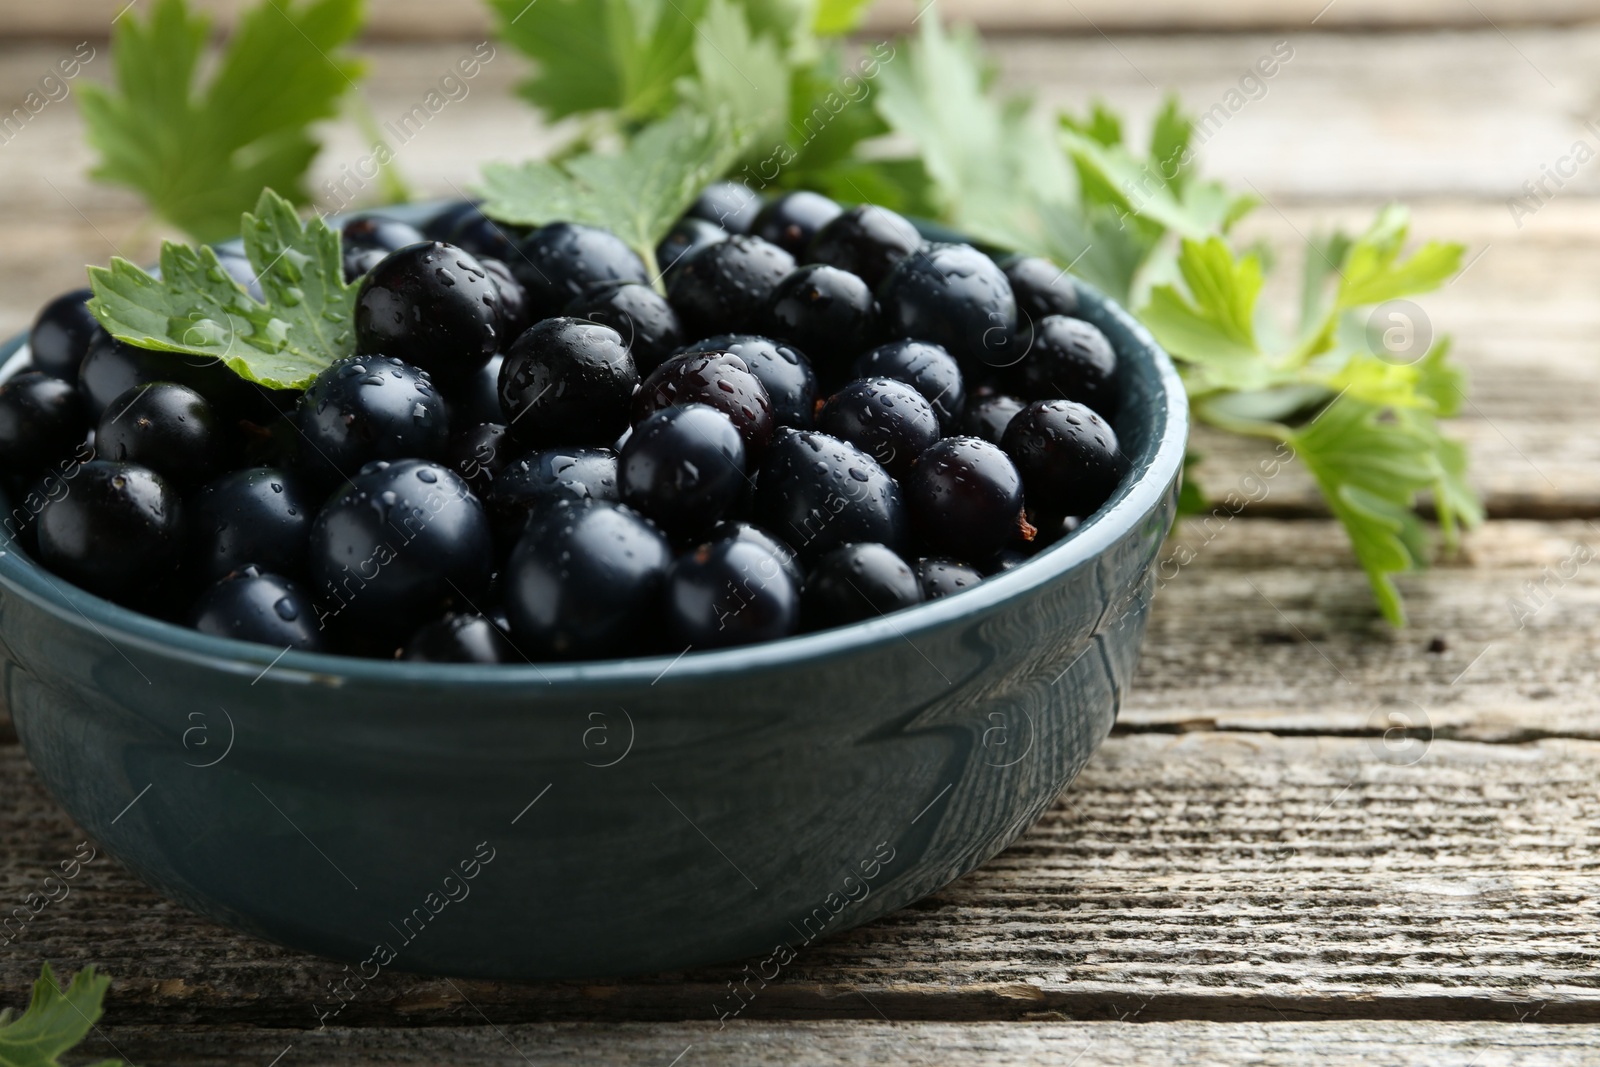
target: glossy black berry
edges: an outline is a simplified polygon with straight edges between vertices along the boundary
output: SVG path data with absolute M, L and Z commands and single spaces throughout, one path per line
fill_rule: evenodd
M 1100 415 L 1084 405 L 1068 400 L 1033 401 L 1009 423 L 1002 444 L 1022 476 L 1030 506 L 1046 513 L 1087 517 L 1099 509 L 1112 495 L 1130 468 L 1120 449 L 1116 434 Z
M 305 574 L 310 530 L 318 504 L 298 477 L 282 468 L 256 467 L 230 472 L 205 485 L 194 495 L 187 510 L 189 521 L 189 563 L 202 578 L 211 582 L 245 566 L 256 565 L 265 571 L 298 579 Z
M 478 257 L 479 262 L 496 287 L 498 298 L 498 340 L 502 350 L 509 347 L 534 321 L 526 292 L 510 268 L 504 261 L 488 257 Z
M 356 296 L 356 335 L 358 355 L 388 355 L 418 367 L 441 379 L 463 378 L 484 365 L 500 347 L 501 328 L 500 291 L 483 266 L 468 253 L 440 242 L 427 242 L 392 253 L 366 275 Z
M 739 358 L 764 387 L 770 399 L 775 425 L 804 428 L 813 425 L 818 391 L 817 378 L 807 357 L 794 346 L 752 334 L 720 334 L 685 347 L 680 354 L 724 352 Z
M 76 382 L 79 367 L 93 338 L 100 328 L 87 306 L 87 302 L 93 295 L 90 289 L 80 289 L 58 296 L 45 305 L 36 318 L 29 336 L 29 343 L 33 367 L 44 374 L 70 382 Z
M 490 619 L 475 613 L 452 613 L 420 627 L 405 646 L 401 658 L 415 662 L 492 664 L 523 662 L 506 637 Z
M 1053 314 L 1037 320 L 1019 334 L 1018 345 L 1023 357 L 1007 372 L 1025 395 L 1040 399 L 1061 398 L 1078 401 L 1107 416 L 1114 416 L 1120 397 L 1117 376 L 1117 358 L 1111 343 L 1098 328 L 1082 320 Z
M 450 204 L 429 219 L 421 228 L 427 239 L 448 241 L 462 247 L 467 247 L 452 239 L 452 233 L 470 219 L 483 217 L 478 201 L 464 200 Z
M 748 233 L 763 205 L 762 198 L 745 184 L 731 181 L 712 183 L 705 188 L 687 212 L 687 216 L 712 223 L 731 233 Z
M 96 431 L 96 449 L 100 456 L 113 461 L 137 463 L 157 471 L 183 491 L 211 479 L 220 471 L 225 457 L 223 435 L 210 404 L 201 395 L 186 386 L 170 382 L 154 382 L 136 386 L 112 402 L 101 416 Z
M 834 201 L 820 194 L 803 190 L 785 194 L 769 202 L 760 210 L 752 224 L 750 232 L 755 236 L 774 244 L 796 257 L 802 256 L 823 227 L 841 215 L 843 209 Z
M 422 232 L 410 224 L 376 215 L 357 218 L 346 223 L 341 232 L 342 248 L 358 247 L 371 248 L 391 252 L 428 240 Z
M 638 424 L 620 452 L 618 467 L 619 490 L 623 501 L 656 523 L 669 536 L 682 541 L 703 536 L 732 509 L 746 487 L 745 447 L 738 429 L 723 412 L 700 403 L 661 409 Z
M 496 475 L 512 460 L 512 445 L 504 425 L 496 423 L 481 423 L 459 429 L 452 434 L 443 456 L 443 463 L 457 473 L 480 499 L 488 492 Z
M 870 288 L 860 277 L 835 267 L 814 263 L 800 268 L 781 281 L 756 321 L 757 332 L 794 345 L 806 354 L 825 381 L 846 380 L 852 362 L 878 339 L 878 308 Z
M 442 456 L 448 440 L 448 420 L 444 401 L 426 373 L 399 360 L 381 356 L 350 356 L 336 361 L 316 377 L 301 398 L 294 417 L 303 438 L 301 456 L 305 472 L 318 483 L 331 484 L 376 460 L 431 459 Z
M 877 347 L 861 355 L 853 365 L 853 376 L 895 379 L 916 388 L 933 406 L 945 434 L 954 432 L 966 403 L 964 377 L 956 360 L 941 345 L 913 340 L 899 340 Z
M 386 259 L 390 253 L 382 249 L 357 246 L 342 249 L 343 276 L 346 284 L 355 284 Z
M 991 395 L 970 402 L 962 419 L 962 430 L 966 435 L 979 438 L 993 444 L 1000 445 L 1005 431 L 1011 420 L 1026 405 L 1015 397 L 1003 395 Z
M 623 241 L 608 231 L 576 223 L 554 222 L 535 230 L 524 240 L 519 255 L 505 258 L 528 293 L 530 310 L 535 321 L 554 316 L 592 284 L 609 281 L 631 281 L 649 285 L 651 280 L 644 263 Z
M 764 307 L 777 285 L 795 269 L 795 261 L 787 251 L 753 236 L 735 235 L 724 241 L 714 243 L 685 258 L 669 280 L 669 299 L 678 313 L 687 336 L 696 338 L 744 329 Z
M 489 523 L 482 506 L 459 477 L 440 465 L 419 459 L 369 463 L 323 506 L 312 526 L 308 553 L 313 584 L 332 624 L 357 641 L 397 642 L 424 622 L 452 608 L 469 608 L 490 586 L 492 551 Z
M 1039 257 L 1013 257 L 1003 263 L 1003 270 L 1011 285 L 1018 307 L 1020 325 L 1024 326 L 1052 315 L 1077 316 L 1083 301 L 1077 280 L 1049 261 Z
M 982 582 L 983 574 L 971 565 L 952 559 L 940 557 L 925 557 L 917 561 L 914 570 L 925 600 L 931 601 L 955 594 L 976 586 Z
M 641 638 L 659 634 L 662 595 L 672 556 L 668 543 L 652 523 L 626 507 L 608 503 L 584 502 L 559 506 L 531 526 L 510 556 L 504 576 L 505 605 L 517 645 L 530 656 L 575 659 L 625 655 L 638 650 Z
M 553 448 L 526 454 L 508 463 L 495 477 L 484 498 L 497 538 L 508 546 L 515 543 L 531 517 L 540 516 L 560 502 L 620 502 L 617 453 L 609 448 Z
M 880 617 L 923 602 L 923 593 L 915 573 L 900 556 L 886 546 L 876 543 L 851 543 L 832 550 L 818 561 L 807 582 L 803 597 L 803 619 L 807 630 L 822 630 Z
M 715 224 L 695 217 L 686 217 L 675 224 L 657 246 L 655 252 L 659 270 L 669 280 L 681 263 L 700 249 L 727 239 L 730 232 Z
M 903 477 L 921 453 L 940 439 L 940 422 L 930 404 L 915 388 L 902 382 L 887 378 L 865 378 L 851 382 L 827 400 L 817 416 L 817 429 L 854 445 L 872 457 L 893 476 Z
M 675 405 L 698 404 L 708 405 L 727 415 L 739 431 L 752 455 L 761 452 L 771 440 L 776 424 L 770 399 L 762 383 L 739 357 L 726 352 L 692 352 L 678 355 L 664 363 L 648 376 L 633 399 L 633 422 L 639 423 L 654 413 Z
M 592 286 L 565 308 L 563 314 L 609 326 L 620 334 L 633 356 L 640 373 L 646 373 L 658 366 L 683 344 L 683 332 L 676 313 L 666 299 L 649 286 L 633 282 L 605 282 Z
M 800 619 L 800 590 L 779 557 L 749 540 L 725 540 L 702 545 L 678 558 L 668 575 L 665 601 L 666 628 L 675 645 L 697 649 L 721 648 L 778 639 L 797 632 Z
M 65 494 L 46 502 L 37 521 L 37 539 L 41 561 L 51 570 L 88 591 L 109 599 L 128 602 L 170 581 L 181 559 L 184 539 L 179 494 L 163 477 L 145 467 L 96 459 L 81 465 Z
M 1023 480 L 1003 449 L 974 437 L 951 437 L 938 442 L 919 456 L 903 486 L 917 536 L 937 553 L 964 559 L 981 559 L 1001 549 L 1019 535 L 1023 505 Z
M 636 364 L 621 335 L 613 328 L 574 318 L 555 318 L 543 320 L 524 333 L 508 352 L 501 369 L 499 385 L 501 405 L 512 435 L 527 445 L 602 445 L 611 443 L 629 424 L 629 404 L 639 380 Z
M 35 370 L 21 372 L 0 385 L 0 465 L 9 473 L 26 476 L 65 456 L 85 440 L 89 427 L 78 390 L 67 380 Z
M 140 349 L 117 340 L 102 331 L 94 337 L 79 369 L 78 386 L 90 419 L 96 421 L 111 402 L 135 386 L 156 381 L 171 381 L 186 385 L 206 397 L 222 420 L 230 424 L 243 417 L 265 423 L 278 415 L 278 394 L 245 380 L 216 359 Z
M 1016 361 L 1015 338 L 1018 312 L 1009 282 L 994 261 L 976 249 L 964 244 L 931 244 L 898 263 L 878 292 L 886 332 L 892 337 L 928 341 L 942 346 L 966 367 L 1004 367 Z
M 306 590 L 287 578 L 255 566 L 247 566 L 224 576 L 202 594 L 192 609 L 189 622 L 195 629 L 212 636 L 255 642 L 283 649 L 292 648 L 304 651 L 322 651 L 325 646 L 324 635 L 318 624 L 315 604 Z
M 447 236 L 440 238 L 465 250 L 474 256 L 494 258 L 509 263 L 515 261 L 520 255 L 519 247 L 526 234 L 520 228 L 508 226 L 487 217 L 475 209 L 461 218 Z
M 749 542 L 776 556 L 798 589 L 804 585 L 804 572 L 794 551 L 789 545 L 762 528 L 745 521 L 733 520 L 719 523 L 712 531 L 708 538 L 710 542 L 732 541 Z
M 898 263 L 917 251 L 925 241 L 912 224 L 897 213 L 885 208 L 865 204 L 853 207 L 826 224 L 816 235 L 805 258 L 809 262 L 829 264 L 857 275 L 875 290 Z
M 754 502 L 754 520 L 793 547 L 803 560 L 813 560 L 841 545 L 861 541 L 877 541 L 898 549 L 906 544 L 909 524 L 898 484 L 875 460 L 854 446 L 821 432 L 780 429 L 774 437 L 759 477 Z

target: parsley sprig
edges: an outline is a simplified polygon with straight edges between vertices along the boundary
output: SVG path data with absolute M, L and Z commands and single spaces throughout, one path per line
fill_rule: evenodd
M 109 977 L 97 975 L 92 965 L 77 973 L 64 989 L 47 962 L 33 988 L 32 999 L 26 1011 L 17 1017 L 10 1008 L 0 1011 L 0 1067 L 60 1067 L 59 1057 L 83 1041 L 102 1013 L 102 1004 L 110 983 Z M 93 1067 L 121 1067 L 121 1060 L 105 1060 Z
M 265 0 L 243 12 L 211 76 L 201 85 L 200 68 L 211 25 L 205 16 L 191 12 L 185 0 L 157 0 L 146 18 L 131 10 L 118 20 L 113 40 L 115 83 L 111 88 L 86 83 L 78 89 L 89 142 L 100 154 L 94 177 L 138 190 L 157 214 L 202 242 L 236 236 L 240 214 L 254 204 L 264 187 L 276 188 L 296 203 L 307 202 L 302 178 L 321 147 L 308 130 L 313 123 L 336 116 L 340 99 L 363 73 L 364 65 L 341 50 L 363 23 L 363 0 Z

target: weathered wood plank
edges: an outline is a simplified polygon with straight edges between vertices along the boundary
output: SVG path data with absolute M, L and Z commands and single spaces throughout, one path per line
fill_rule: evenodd
M 1193 733 L 1113 737 L 1073 789 L 1016 846 L 936 897 L 807 951 L 765 989 L 756 986 L 740 1017 L 1011 1021 L 1047 1012 L 1080 1019 L 1265 1021 L 1357 1018 L 1566 1022 L 1600 1022 L 1600 919 L 1589 905 L 1600 891 L 1599 744 L 1575 740 L 1497 746 L 1439 740 L 1400 760 L 1375 738 L 1280 738 L 1267 734 Z M 0 1002 L 23 997 L 42 956 L 68 968 L 96 961 L 120 979 L 107 1016 L 109 1025 L 211 1024 L 313 1027 L 339 966 L 234 936 L 155 897 L 105 857 L 80 872 L 69 897 L 41 912 L 0 959 Z M 344 1006 L 339 1026 L 467 1024 L 573 1020 L 716 1021 L 740 969 L 731 965 L 647 978 L 527 986 L 382 975 Z M 0 775 L 15 803 L 0 816 L 0 894 L 20 900 L 80 838 L 38 788 L 14 746 L 0 749 Z
M 461 1063 L 522 1067 L 549 1064 L 604 1067 L 661 1067 L 666 1064 L 820 1067 L 853 1063 L 890 1063 L 918 1067 L 971 1061 L 1004 1067 L 1071 1064 L 1075 1067 L 1139 1067 L 1145 1065 L 1249 1064 L 1253 1067 L 1298 1067 L 1306 1062 L 1360 1062 L 1371 1067 L 1437 1067 L 1441 1064 L 1472 1064 L 1476 1067 L 1573 1067 L 1591 1063 L 1600 1027 L 1521 1024 L 1357 1023 L 892 1023 L 870 1020 L 844 1023 L 734 1023 L 724 1030 L 693 1023 L 581 1025 L 469 1026 L 425 1029 L 335 1030 L 310 1034 L 295 1030 L 112 1027 L 84 1048 L 141 1062 L 203 1067 L 270 1062 L 277 1055 L 298 1067 Z
M 1580 0 L 1483 0 L 1475 5 L 1460 5 L 1447 0 L 1410 0 L 1400 4 L 1369 0 L 1344 0 L 1329 5 L 1325 0 L 1226 0 L 1200 5 L 1174 0 L 1151 0 L 1134 6 L 1110 0 L 1081 0 L 1067 5 L 1047 0 L 879 0 L 866 21 L 867 30 L 901 30 L 937 1 L 946 19 L 975 22 L 987 30 L 1045 30 L 1069 33 L 1095 33 L 1100 31 L 1183 32 L 1260 28 L 1299 28 L 1480 27 L 1491 21 L 1504 26 L 1561 24 L 1587 21 L 1593 11 Z M 367 34 L 374 39 L 404 40 L 480 35 L 488 31 L 489 19 L 481 0 L 387 0 L 370 15 Z M 130 0 L 81 0 L 71 5 L 41 5 L 23 0 L 0 0 L 0 33 L 9 36 L 105 36 Z M 197 5 L 215 14 L 227 26 L 247 4 L 242 0 L 203 0 Z

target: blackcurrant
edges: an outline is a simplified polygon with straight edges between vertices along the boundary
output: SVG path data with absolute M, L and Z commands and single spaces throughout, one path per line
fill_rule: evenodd
M 498 322 L 497 333 L 500 349 L 505 350 L 528 328 L 534 323 L 526 292 L 505 261 L 488 257 L 478 257 L 479 262 L 496 287 L 498 298 Z
M 737 427 L 723 412 L 703 404 L 693 403 L 659 410 L 639 423 L 620 453 L 617 466 L 621 500 L 652 520 L 669 536 L 679 540 L 695 539 L 709 531 L 736 504 L 746 485 L 744 444 Z
M 0 464 L 7 472 L 25 477 L 63 457 L 83 442 L 89 428 L 78 389 L 68 381 L 37 370 L 21 372 L 0 385 Z
M 1111 496 L 1130 469 L 1114 431 L 1101 416 L 1083 404 L 1067 400 L 1034 401 L 1012 419 L 1001 442 L 1022 476 L 1030 505 L 1043 513 L 1088 517 L 1098 510 Z
M 566 317 L 542 320 L 522 335 L 507 354 L 500 373 L 499 393 L 511 434 L 526 445 L 610 445 L 629 423 L 629 404 L 639 380 L 635 361 L 617 330 L 592 322 Z
M 341 232 L 341 243 L 344 248 L 356 247 L 373 248 L 389 252 L 395 251 L 428 240 L 422 232 L 410 224 L 381 216 L 370 215 L 353 219 L 345 224 Z
M 487 217 L 479 210 L 475 209 L 460 218 L 449 234 L 440 238 L 465 250 L 477 257 L 489 257 L 509 263 L 516 261 L 520 255 L 519 245 L 526 235 L 520 228 L 505 225 Z
M 46 502 L 38 517 L 37 538 L 41 561 L 53 571 L 90 592 L 114 600 L 128 602 L 172 579 L 182 558 L 183 530 L 179 493 L 158 473 L 138 465 L 95 460 L 82 464 L 65 494 Z
M 726 352 L 691 352 L 675 356 L 661 365 L 644 380 L 632 403 L 633 422 L 638 423 L 654 413 L 674 405 L 697 404 L 708 405 L 727 415 L 739 431 L 752 454 L 759 453 L 770 441 L 776 425 L 770 398 L 761 382 L 739 357 Z
M 688 337 L 702 338 L 713 334 L 744 329 L 763 308 L 777 285 L 795 269 L 795 261 L 787 251 L 756 237 L 737 235 L 703 248 L 684 259 L 669 280 L 669 296 Z
M 603 282 L 592 286 L 565 308 L 563 314 L 609 326 L 620 334 L 633 356 L 640 373 L 649 373 L 683 344 L 682 327 L 672 306 L 651 287 L 634 282 Z
M 452 203 L 431 217 L 421 228 L 427 239 L 448 241 L 462 247 L 467 247 L 452 239 L 452 235 L 458 227 L 470 219 L 483 217 L 478 201 L 464 200 Z
M 1018 346 L 1023 356 L 1008 372 L 1024 395 L 1039 399 L 1061 398 L 1078 401 L 1107 417 L 1114 416 L 1120 396 L 1117 378 L 1117 358 L 1111 343 L 1098 328 L 1083 320 L 1052 314 L 1037 320 L 1019 334 Z
M 779 557 L 751 541 L 731 539 L 702 545 L 678 558 L 668 575 L 665 600 L 666 629 L 676 645 L 702 649 L 726 647 L 779 639 L 797 631 L 800 618 L 800 590 Z
M 477 260 L 459 248 L 437 242 L 412 245 L 389 255 L 366 275 L 356 297 L 356 352 L 363 356 L 382 355 L 392 356 L 446 380 L 465 377 L 484 365 L 501 346 L 500 288 Z
M 965 559 L 981 559 L 997 551 L 1016 538 L 1021 527 L 1023 503 L 1023 480 L 1005 451 L 994 445 L 973 437 L 951 437 L 938 442 L 919 456 L 903 486 L 917 536 L 938 553 Z
M 489 589 L 492 564 L 491 529 L 481 504 L 457 475 L 440 465 L 419 459 L 367 464 L 321 508 L 311 528 L 309 558 L 313 584 L 325 606 L 326 616 L 355 641 L 396 642 L 426 621 L 452 608 L 468 608 Z
M 983 579 L 982 573 L 969 564 L 948 558 L 936 557 L 925 557 L 918 560 L 914 569 L 925 600 L 931 601 L 955 594 L 980 584 Z
M 497 474 L 483 498 L 498 539 L 509 547 L 521 535 L 531 516 L 539 516 L 562 501 L 620 502 L 617 453 L 610 448 L 554 448 L 524 455 L 510 462 Z
M 921 453 L 940 439 L 939 419 L 928 402 L 913 386 L 888 378 L 866 378 L 850 382 L 824 404 L 817 416 L 817 429 L 854 445 L 872 457 L 892 475 L 903 478 Z
M 807 630 L 822 630 L 880 617 L 924 601 L 922 589 L 914 572 L 899 555 L 884 545 L 876 543 L 850 543 L 832 550 L 820 559 L 808 579 L 803 596 L 803 618 Z
M 496 354 L 483 368 L 464 379 L 444 383 L 441 390 L 445 399 L 451 425 L 469 425 L 483 423 L 502 423 L 506 422 L 499 398 L 499 376 L 504 357 Z
M 318 624 L 315 604 L 307 592 L 293 581 L 255 566 L 247 566 L 224 576 L 202 594 L 192 609 L 189 622 L 195 629 L 212 636 L 255 642 L 283 649 L 292 648 L 304 651 L 322 651 L 325 646 L 324 635 Z
M 1001 444 L 1004 433 L 1011 420 L 1025 405 L 1021 400 L 1005 395 L 991 395 L 970 402 L 962 420 L 962 428 L 965 434 L 982 439 L 992 444 Z
M 381 356 L 350 356 L 337 360 L 315 378 L 297 404 L 296 422 L 304 441 L 301 454 L 306 474 L 319 484 L 331 484 L 376 460 L 430 459 L 442 456 L 448 440 L 448 421 L 445 403 L 426 373 L 399 360 Z
M 521 649 L 529 655 L 576 659 L 628 654 L 638 648 L 639 638 L 659 632 L 663 587 L 673 557 L 665 537 L 647 520 L 624 506 L 597 502 L 561 504 L 533 523 L 512 552 L 504 576 L 504 599 L 514 638 Z
M 401 658 L 415 662 L 492 664 L 522 662 L 505 636 L 489 618 L 477 613 L 451 613 L 424 625 L 418 629 L 405 646 Z
M 877 541 L 898 549 L 906 544 L 909 524 L 898 484 L 875 460 L 854 446 L 824 433 L 780 428 L 774 437 L 759 477 L 754 502 L 754 520 L 793 547 L 803 560 L 814 560 L 839 545 L 861 541 Z
M 803 428 L 813 425 L 818 389 L 817 378 L 807 357 L 792 345 L 749 334 L 721 334 L 697 342 L 681 350 L 680 354 L 727 353 L 740 359 L 767 391 L 776 425 Z
M 1077 316 L 1083 301 L 1080 287 L 1073 277 L 1049 261 L 1038 257 L 1012 257 L 1001 264 L 1017 301 L 1020 322 L 1023 326 L 1052 315 Z
M 681 262 L 702 248 L 727 239 L 729 233 L 721 227 L 698 218 L 686 217 L 678 222 L 657 245 L 655 252 L 658 265 L 664 277 L 669 280 Z
M 1016 361 L 1015 334 L 1018 319 L 1015 300 L 1007 278 L 988 256 L 966 244 L 931 244 L 897 264 L 878 291 L 885 329 L 890 337 L 928 341 L 941 345 L 965 367 L 1004 367 Z
M 96 449 L 101 457 L 114 461 L 135 463 L 154 469 L 182 491 L 194 487 L 217 475 L 225 460 L 223 434 L 210 404 L 198 392 L 174 382 L 154 382 L 135 386 L 112 402 L 101 416 L 96 431 Z
M 804 585 L 804 572 L 794 551 L 789 545 L 760 527 L 745 521 L 733 520 L 720 523 L 713 529 L 708 539 L 712 542 L 738 541 L 751 543 L 776 556 L 798 589 Z
M 835 267 L 814 263 L 794 271 L 777 286 L 753 327 L 757 332 L 794 345 L 806 354 L 825 381 L 836 382 L 846 379 L 852 362 L 878 339 L 878 308 L 871 289 L 860 277 Z
M 853 367 L 853 377 L 891 378 L 913 386 L 930 402 L 939 418 L 944 433 L 954 432 L 967 400 L 963 374 L 955 359 L 940 345 L 915 340 L 899 340 L 877 347 L 859 356 Z
M 34 322 L 28 339 L 33 367 L 40 372 L 70 382 L 77 381 L 79 366 L 88 350 L 91 341 L 101 328 L 86 306 L 93 293 L 88 289 L 82 289 L 57 296 L 41 310 Z
M 533 231 L 523 242 L 518 256 L 504 257 L 528 293 L 531 313 L 535 321 L 554 316 L 592 284 L 608 281 L 630 281 L 649 284 L 651 280 L 643 262 L 623 241 L 608 231 L 576 223 L 554 222 Z
M 818 193 L 803 190 L 784 194 L 766 204 L 755 217 L 750 231 L 753 235 L 776 245 L 796 257 L 803 255 L 819 231 L 827 224 L 840 216 L 843 209 L 834 201 Z
M 762 198 L 745 184 L 731 181 L 722 181 L 707 186 L 687 212 L 687 216 L 710 222 L 731 233 L 747 233 L 762 209 Z
M 318 507 L 304 484 L 291 472 L 278 468 L 256 467 L 230 472 L 205 485 L 194 495 L 188 508 L 190 564 L 204 580 L 215 581 L 231 572 L 253 564 L 270 573 L 298 579 L 305 575 L 310 529 Z
M 897 213 L 879 206 L 864 204 L 849 209 L 823 226 L 811 244 L 806 258 L 808 262 L 829 264 L 859 276 L 875 290 L 898 263 L 917 251 L 925 241 L 913 225 Z

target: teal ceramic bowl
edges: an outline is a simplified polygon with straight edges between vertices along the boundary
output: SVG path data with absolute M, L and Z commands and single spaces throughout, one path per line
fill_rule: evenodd
M 485 978 L 551 979 L 657 971 L 749 956 L 771 960 L 925 897 L 993 856 L 1025 830 L 1073 779 L 1111 728 L 1144 634 L 1157 552 L 1173 520 L 1188 424 L 1184 390 L 1168 359 L 1126 312 L 1091 292 L 1084 315 L 1108 334 L 1121 358 L 1125 403 L 1114 423 L 1135 472 L 1107 506 L 1064 542 L 971 590 L 878 620 L 752 647 L 663 658 L 509 667 L 392 663 L 292 652 L 211 637 L 126 610 L 66 584 L 8 542 L 0 553 L 0 657 L 6 700 L 22 742 L 47 788 L 90 836 L 157 890 L 219 923 L 344 962 L 367 981 L 384 969 Z M 12 370 L 25 358 L 19 338 L 0 350 Z

